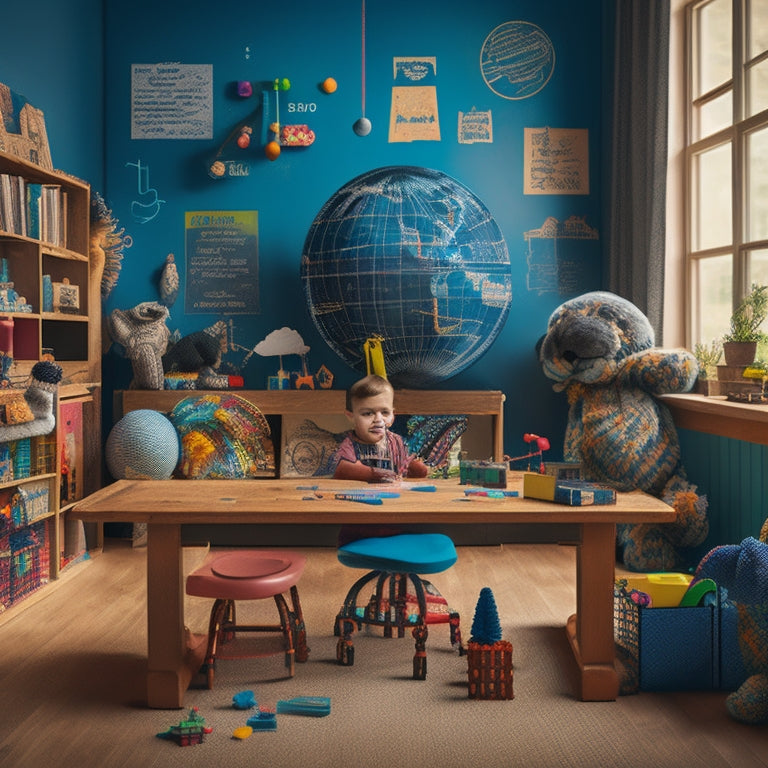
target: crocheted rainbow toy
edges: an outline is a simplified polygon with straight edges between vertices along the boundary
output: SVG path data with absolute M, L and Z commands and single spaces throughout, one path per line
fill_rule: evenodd
M 740 545 L 726 545 L 714 548 L 702 560 L 695 573 L 695 580 L 710 578 L 727 590 L 729 599 L 737 605 L 739 645 L 744 666 L 749 676 L 739 688 L 726 698 L 726 709 L 735 720 L 750 724 L 768 724 L 768 542 L 768 520 L 760 533 L 761 539 L 745 538 Z
M 625 568 L 637 571 L 664 571 L 684 567 L 687 558 L 682 550 L 703 544 L 708 532 L 706 497 L 696 494 L 696 487 L 688 482 L 681 461 L 677 433 L 669 411 L 657 395 L 689 391 L 699 371 L 694 356 L 684 349 L 666 350 L 655 348 L 654 332 L 646 316 L 632 303 L 610 292 L 590 292 L 563 303 L 550 316 L 547 332 L 540 345 L 539 358 L 545 375 L 554 382 L 555 391 L 565 391 L 570 405 L 564 447 L 564 460 L 581 463 L 585 479 L 610 485 L 620 491 L 642 490 L 664 499 L 679 511 L 676 522 L 662 525 L 623 525 L 618 528 L 618 545 Z

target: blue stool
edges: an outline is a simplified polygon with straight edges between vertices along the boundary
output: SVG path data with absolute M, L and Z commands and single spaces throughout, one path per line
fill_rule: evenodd
M 345 566 L 369 570 L 350 589 L 337 616 L 334 633 L 339 639 L 337 643 L 337 660 L 341 665 L 350 666 L 354 663 L 353 633 L 364 624 L 384 627 L 384 637 L 392 637 L 396 627 L 398 637 L 403 637 L 407 626 L 411 628 L 416 647 L 413 663 L 413 678 L 419 680 L 426 679 L 426 644 L 429 624 L 446 623 L 450 625 L 450 643 L 462 653 L 459 614 L 447 607 L 447 603 L 427 580 L 422 579 L 419 574 L 430 574 L 445 571 L 457 561 L 457 554 L 452 540 L 446 535 L 435 533 L 414 533 L 361 539 L 341 546 L 337 551 L 338 560 Z M 358 597 L 364 586 L 376 581 L 375 590 L 365 607 L 358 606 Z M 409 584 L 414 592 L 409 595 Z

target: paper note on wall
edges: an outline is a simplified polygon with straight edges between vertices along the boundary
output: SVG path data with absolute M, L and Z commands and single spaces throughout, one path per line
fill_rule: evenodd
M 131 71 L 131 139 L 211 139 L 213 134 L 212 75 L 212 65 L 188 65 L 177 63 L 133 64 Z
M 436 60 L 432 57 L 399 57 L 394 59 L 394 76 L 395 84 L 392 89 L 389 136 L 389 142 L 407 142 L 419 140 L 440 141 L 440 127 L 439 123 L 436 86 L 434 84 L 436 73 Z

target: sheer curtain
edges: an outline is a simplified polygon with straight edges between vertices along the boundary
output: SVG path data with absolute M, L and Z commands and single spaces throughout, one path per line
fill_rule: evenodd
M 604 4 L 606 29 L 606 95 L 604 136 L 606 151 L 604 156 L 603 211 L 604 284 L 606 288 L 633 302 L 646 314 L 656 334 L 657 343 L 661 343 L 662 331 L 664 267 L 670 22 L 670 0 L 606 0 Z

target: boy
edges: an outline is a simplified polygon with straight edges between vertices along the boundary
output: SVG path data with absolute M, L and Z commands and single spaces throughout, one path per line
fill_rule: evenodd
M 402 477 L 419 478 L 426 477 L 428 469 L 425 464 L 409 455 L 401 437 L 389 430 L 394 421 L 394 389 L 388 380 L 378 375 L 369 375 L 358 381 L 349 388 L 346 395 L 346 415 L 353 427 L 336 450 L 332 462 L 335 467 L 334 477 L 340 479 L 359 480 L 372 483 L 379 482 L 395 482 Z

